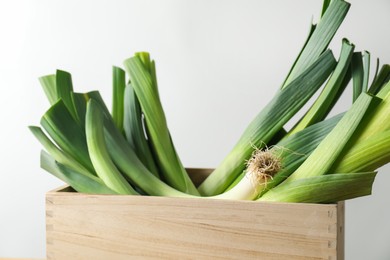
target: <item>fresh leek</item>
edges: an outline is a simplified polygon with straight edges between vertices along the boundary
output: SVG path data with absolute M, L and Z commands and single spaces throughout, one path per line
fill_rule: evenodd
M 198 192 L 185 170 L 174 147 L 171 136 L 168 129 L 165 116 L 153 76 L 151 68 L 152 64 L 149 59 L 148 55 L 142 53 L 124 61 L 124 65 L 128 73 L 129 73 L 132 85 L 138 98 L 145 117 L 146 124 L 153 150 L 156 157 L 157 165 L 160 167 L 161 173 L 169 184 L 173 187 L 181 191 L 196 195 Z
M 124 69 L 113 66 L 112 75 L 113 100 L 111 113 L 98 91 L 83 93 L 75 92 L 70 72 L 60 70 L 39 79 L 50 106 L 41 118 L 40 126 L 30 126 L 30 130 L 44 148 L 41 154 L 41 167 L 68 184 L 77 192 L 94 194 L 143 195 L 175 197 L 294 202 L 317 203 L 330 203 L 371 194 L 377 169 L 390 161 L 390 65 L 384 64 L 379 72 L 379 59 L 371 84 L 369 84 L 371 55 L 368 51 L 354 52 L 355 46 L 347 40 L 343 39 L 338 62 L 328 46 L 349 10 L 350 4 L 342 0 L 324 0 L 318 24 L 311 24 L 307 39 L 282 84 L 273 97 L 248 126 L 236 144 L 215 170 L 196 188 L 182 164 L 173 142 L 159 93 L 155 63 L 146 52 L 137 53 L 124 61 Z M 352 104 L 346 111 L 334 117 L 326 118 L 351 79 L 353 87 Z M 308 107 L 301 119 L 290 129 L 286 126 L 303 107 Z M 312 104 L 304 105 L 323 87 Z
M 152 153 L 150 149 L 150 145 L 149 141 L 146 136 L 144 124 L 142 111 L 137 97 L 130 83 L 125 87 L 124 100 L 124 130 L 126 138 L 129 143 L 134 150 L 140 160 L 148 169 L 152 173 L 159 178 L 158 168 L 156 165 L 155 160 Z
M 255 118 L 246 129 L 236 145 L 211 175 L 200 185 L 199 190 L 202 195 L 209 196 L 219 194 L 225 190 L 229 185 L 244 169 L 244 162 L 251 156 L 253 144 L 261 150 L 283 126 L 305 103 L 325 81 L 335 67 L 336 62 L 331 52 L 327 51 L 300 76 L 290 83 L 289 87 L 280 90 L 261 112 Z
M 92 99 L 88 101 L 86 116 L 86 132 L 88 149 L 93 165 L 96 170 L 97 174 L 109 188 L 120 194 L 138 194 L 125 179 L 116 167 L 110 158 L 109 154 L 106 147 L 104 133 L 104 120 L 103 115 L 100 111 L 97 102 Z

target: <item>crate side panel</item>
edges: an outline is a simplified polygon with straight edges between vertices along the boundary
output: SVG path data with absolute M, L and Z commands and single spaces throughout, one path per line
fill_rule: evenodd
M 66 252 L 65 247 L 74 248 L 81 247 L 86 248 L 81 252 L 97 252 L 117 255 L 117 260 L 122 256 L 141 256 L 155 258 L 185 258 L 189 257 L 204 258 L 241 258 L 284 259 L 336 259 L 337 217 L 337 209 L 335 205 L 321 205 L 247 202 L 204 199 L 186 199 L 128 196 L 112 196 L 73 194 L 58 192 L 47 196 L 47 224 L 48 256 Z

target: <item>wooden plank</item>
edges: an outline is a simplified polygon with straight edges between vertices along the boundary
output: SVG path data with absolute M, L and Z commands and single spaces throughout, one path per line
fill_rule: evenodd
M 131 257 L 140 258 L 171 259 L 242 259 L 246 258 L 277 259 L 343 259 L 337 249 L 342 245 L 340 241 L 338 208 L 336 204 L 329 205 L 286 203 L 262 203 L 250 201 L 237 201 L 206 199 L 194 199 L 134 196 L 90 195 L 71 192 L 56 191 L 47 193 L 47 259 L 123 259 Z

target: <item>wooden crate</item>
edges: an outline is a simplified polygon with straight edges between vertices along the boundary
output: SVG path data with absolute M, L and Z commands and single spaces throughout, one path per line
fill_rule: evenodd
M 284 203 L 272 203 L 208 199 L 198 199 L 138 196 L 90 195 L 73 192 L 67 187 L 48 192 L 46 197 L 47 245 L 47 259 L 54 259 L 257 259 L 290 259 L 335 259 L 340 260 L 344 259 L 344 203 L 324 205 L 316 204 Z M 200 181 L 208 170 L 197 171 L 196 182 Z

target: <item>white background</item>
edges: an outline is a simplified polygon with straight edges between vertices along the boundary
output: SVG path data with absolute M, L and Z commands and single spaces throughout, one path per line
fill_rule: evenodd
M 273 1 L 254 0 L 250 1 L 185 0 L 145 1 L 88 1 L 18 0 L 0 2 L 0 108 L 1 114 L 0 141 L 0 257 L 28 257 L 43 258 L 45 254 L 45 192 L 58 186 L 62 183 L 39 168 L 39 152 L 41 147 L 28 130 L 27 125 L 37 125 L 48 104 L 37 80 L 39 76 L 54 73 L 56 68 L 71 71 L 76 91 L 100 90 L 107 103 L 111 106 L 111 65 L 117 65 L 137 51 L 148 50 L 156 60 L 161 96 L 174 142 L 184 164 L 193 167 L 216 167 L 236 141 L 250 121 L 272 96 L 281 83 L 302 45 L 307 33 L 311 19 L 317 20 L 322 4 L 321 0 Z M 390 259 L 390 167 L 383 167 L 377 177 L 372 196 L 348 201 L 346 212 L 346 260 Z M 380 56 L 383 63 L 390 63 L 390 2 L 386 0 L 366 1 L 353 0 L 349 14 L 331 45 L 337 58 L 342 37 L 346 37 L 356 44 L 356 50 L 369 49 L 374 60 Z M 352 103 L 349 89 L 333 113 L 344 111 Z

